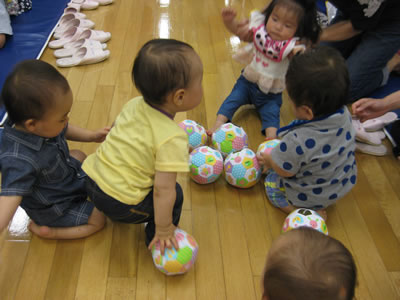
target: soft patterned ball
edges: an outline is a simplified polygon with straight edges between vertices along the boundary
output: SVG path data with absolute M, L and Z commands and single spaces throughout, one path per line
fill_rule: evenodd
M 205 128 L 196 122 L 192 120 L 185 120 L 181 122 L 180 121 L 179 126 L 186 132 L 188 136 L 189 144 L 189 150 L 191 151 L 196 148 L 207 144 L 207 141 L 208 137 Z
M 271 150 L 277 146 L 280 142 L 280 140 L 278 139 L 271 139 L 273 140 L 269 140 L 265 141 L 259 145 L 257 152 L 257 154 L 263 153 L 270 154 Z
M 231 123 L 226 123 L 217 129 L 212 135 L 212 143 L 213 147 L 221 152 L 224 157 L 225 157 L 231 153 L 239 151 L 244 148 L 248 147 L 248 137 L 246 133 L 242 128 L 235 125 Z
M 223 158 L 220 152 L 207 146 L 203 146 L 193 150 L 189 156 L 190 172 L 190 177 L 196 182 L 200 184 L 204 184 L 211 183 L 217 180 L 221 174 L 223 170 Z
M 175 231 L 175 237 L 177 241 L 179 246 L 179 250 L 177 252 L 174 247 L 165 249 L 164 255 L 161 254 L 160 246 L 158 242 L 153 246 L 151 250 L 154 264 L 159 270 L 167 275 L 177 275 L 182 274 L 186 272 L 191 268 L 195 261 L 198 253 L 198 244 L 192 236 L 181 229 L 177 228 Z
M 292 212 L 286 217 L 282 230 L 282 232 L 286 232 L 296 228 L 304 226 L 312 228 L 319 231 L 324 234 L 328 236 L 328 229 L 326 225 L 325 221 L 318 213 L 313 210 L 304 208 L 300 208 Z
M 236 187 L 243 188 L 249 188 L 256 184 L 259 179 L 261 175 L 261 170 L 255 153 L 251 150 L 246 148 L 238 152 L 232 153 L 226 158 L 224 163 L 225 177 L 228 182 L 232 185 Z

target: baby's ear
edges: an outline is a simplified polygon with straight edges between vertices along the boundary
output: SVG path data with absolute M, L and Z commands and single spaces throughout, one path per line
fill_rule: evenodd
M 312 108 L 306 105 L 302 105 L 301 104 L 300 109 L 303 110 L 305 118 L 307 119 L 305 120 L 312 120 L 314 118 L 314 114 L 312 109 L 310 109 Z
M 184 101 L 185 91 L 184 89 L 178 89 L 178 90 L 174 92 L 172 99 L 173 103 L 178 107 L 182 105 Z
M 38 122 L 34 119 L 29 119 L 23 122 L 23 126 L 26 130 L 30 132 L 34 132 L 36 127 L 36 122 Z

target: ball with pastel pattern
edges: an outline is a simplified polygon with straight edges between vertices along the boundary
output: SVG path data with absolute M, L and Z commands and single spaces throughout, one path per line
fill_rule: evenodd
M 159 270 L 167 275 L 177 275 L 185 273 L 192 267 L 197 257 L 198 251 L 198 245 L 195 239 L 189 234 L 183 230 L 178 227 L 175 231 L 175 238 L 178 243 L 179 248 L 178 252 L 174 247 L 170 248 L 172 249 L 166 248 L 163 256 L 161 253 L 160 246 L 159 242 L 153 245 L 151 250 L 154 264 Z
M 282 230 L 282 232 L 286 232 L 296 228 L 303 227 L 308 227 L 317 230 L 326 235 L 328 235 L 328 229 L 324 219 L 315 211 L 310 209 L 305 208 L 301 208 L 295 210 L 288 215 L 285 220 Z
M 224 165 L 225 177 L 228 183 L 236 187 L 243 188 L 249 188 L 253 186 L 257 183 L 261 176 L 261 169 L 255 154 L 251 149 L 245 148 L 238 152 L 233 153 L 229 154 L 225 160 Z
M 224 157 L 225 157 L 231 153 L 239 151 L 244 148 L 248 147 L 248 137 L 246 133 L 242 128 L 235 125 L 231 123 L 226 123 L 219 127 L 212 135 L 212 146 L 216 149 L 220 151 Z
M 200 184 L 206 184 L 211 183 L 215 181 L 219 178 L 222 173 L 223 169 L 223 158 L 220 152 L 214 149 L 207 146 L 203 146 L 193 150 L 189 155 L 190 177 L 196 182 Z
M 208 137 L 205 128 L 196 122 L 192 120 L 185 120 L 181 122 L 180 121 L 179 126 L 188 134 L 189 150 L 191 151 L 194 149 L 207 144 Z
M 280 142 L 280 140 L 278 139 L 271 139 L 273 140 L 269 140 L 265 141 L 259 145 L 257 152 L 257 154 L 263 153 L 270 154 L 270 153 L 274 147 L 275 148 Z

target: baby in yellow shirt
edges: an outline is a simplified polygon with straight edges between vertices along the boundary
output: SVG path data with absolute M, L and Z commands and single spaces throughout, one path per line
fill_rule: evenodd
M 146 245 L 150 248 L 159 240 L 162 253 L 166 247 L 179 249 L 174 236 L 174 231 L 179 222 L 183 201 L 183 192 L 176 180 L 177 172 L 188 172 L 188 141 L 186 133 L 174 122 L 175 114 L 195 108 L 201 101 L 203 94 L 202 86 L 203 68 L 201 60 L 191 46 L 183 42 L 170 39 L 155 39 L 146 43 L 139 52 L 134 62 L 132 74 L 135 85 L 142 95 L 131 100 L 124 106 L 108 136 L 95 153 L 86 159 L 82 167 L 88 176 L 87 187 L 89 196 L 97 208 L 113 220 L 128 223 L 146 223 Z

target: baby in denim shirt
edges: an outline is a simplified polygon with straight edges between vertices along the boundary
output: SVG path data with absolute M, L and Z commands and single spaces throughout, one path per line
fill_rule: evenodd
M 81 163 L 87 156 L 79 150 L 69 150 L 66 139 L 83 142 L 103 142 L 110 128 L 105 128 L 95 131 L 87 130 L 68 124 L 68 115 L 71 109 L 73 98 L 71 90 L 67 81 L 55 68 L 47 63 L 37 60 L 27 60 L 18 64 L 7 78 L 2 90 L 1 99 L 8 113 L 8 119 L 6 123 L 0 145 L 0 166 L 2 177 L 0 199 L 0 232 L 8 225 L 18 207 L 21 206 L 32 220 L 29 227 L 32 232 L 44 238 L 61 239 L 68 239 L 85 237 L 103 228 L 105 221 L 104 215 L 94 207 L 92 203 L 87 200 L 87 194 L 85 188 L 85 174 L 81 169 Z

